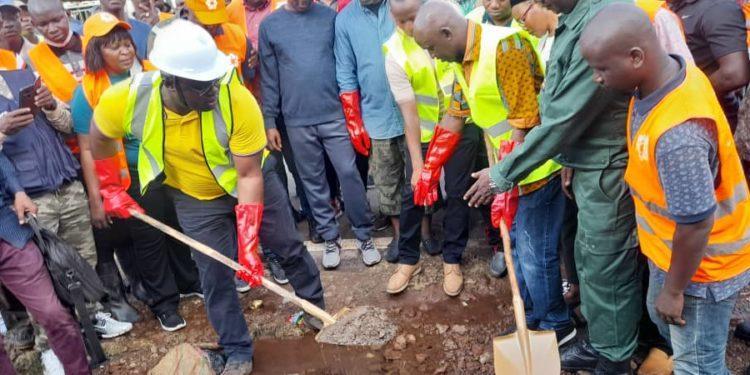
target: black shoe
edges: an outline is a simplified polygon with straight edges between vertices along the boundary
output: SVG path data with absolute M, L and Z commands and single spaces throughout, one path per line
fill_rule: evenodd
M 737 326 L 734 335 L 737 338 L 746 342 L 746 343 L 750 343 L 750 319 L 748 319 L 743 322 Z
M 379 213 L 374 217 L 373 222 L 373 230 L 377 232 L 382 231 L 388 228 L 391 225 L 390 218 L 387 216 Z
M 558 347 L 562 347 L 566 344 L 570 342 L 576 337 L 577 333 L 576 327 L 572 324 L 567 327 L 556 331 L 555 331 L 558 343 Z
M 322 237 L 317 233 L 316 226 L 313 220 L 309 219 L 307 220 L 308 224 L 308 231 L 309 239 L 312 243 L 316 244 L 323 243 L 324 241 Z
M 266 262 L 269 269 L 272 275 L 273 280 L 280 285 L 284 285 L 289 283 L 289 281 L 285 274 L 285 272 L 277 259 L 268 257 Z
M 633 374 L 633 372 L 630 359 L 623 361 L 613 362 L 604 357 L 600 357 L 597 365 L 592 375 L 629 375 Z
M 170 311 L 158 315 L 157 318 L 160 324 L 162 329 L 169 332 L 173 332 L 181 329 L 186 326 L 186 321 L 181 317 L 177 311 Z
M 385 258 L 387 262 L 392 263 L 397 263 L 399 259 L 398 238 L 394 238 L 389 244 L 387 247 L 386 255 Z
M 600 357 L 594 348 L 590 346 L 589 342 L 586 340 L 582 340 L 563 349 L 560 354 L 561 364 L 562 369 L 569 372 L 583 371 L 587 371 L 591 372 L 595 370 L 599 361 Z
M 304 312 L 302 316 L 302 320 L 305 325 L 306 326 L 310 329 L 314 331 L 320 331 L 324 327 L 324 323 L 318 318 L 306 312 Z
M 442 253 L 441 242 L 434 238 L 429 238 L 431 239 L 421 240 L 421 249 L 429 255 L 433 257 Z
M 117 321 L 122 322 L 134 323 L 139 321 L 140 317 L 136 309 L 128 302 L 116 263 L 98 263 L 96 266 L 96 271 L 100 278 L 107 292 L 107 296 L 103 301 L 104 306 L 112 315 Z

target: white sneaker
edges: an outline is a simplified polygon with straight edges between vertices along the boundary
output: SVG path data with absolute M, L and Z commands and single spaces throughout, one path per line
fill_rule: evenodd
M 116 321 L 109 313 L 97 312 L 95 316 L 94 328 L 104 339 L 113 338 L 124 334 L 130 331 L 133 327 L 132 323 Z
M 41 358 L 43 369 L 43 375 L 65 375 L 64 369 L 61 363 L 58 358 L 51 349 L 47 349 L 41 354 Z

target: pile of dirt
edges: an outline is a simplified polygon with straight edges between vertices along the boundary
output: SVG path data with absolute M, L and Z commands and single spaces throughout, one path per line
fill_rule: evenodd
M 397 331 L 397 326 L 390 321 L 385 310 L 367 306 L 362 306 L 352 310 L 339 319 L 336 323 L 323 329 L 317 336 L 317 340 L 322 343 L 338 345 L 374 346 L 383 345 L 391 340 L 395 335 Z

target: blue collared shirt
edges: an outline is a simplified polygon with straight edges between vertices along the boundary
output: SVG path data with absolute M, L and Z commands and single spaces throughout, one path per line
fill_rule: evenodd
M 338 14 L 335 25 L 335 41 L 336 75 L 340 92 L 360 90 L 362 115 L 365 127 L 371 138 L 381 140 L 394 138 L 404 134 L 403 121 L 399 110 L 391 92 L 385 70 L 385 62 L 381 47 L 390 37 L 395 30 L 395 26 L 390 15 L 390 7 L 387 0 L 380 5 L 376 13 L 361 5 L 360 0 L 352 0 L 351 4 Z
M 17 216 L 11 209 L 16 192 L 24 191 L 15 176 L 16 172 L 13 165 L 3 152 L 0 151 L 0 239 L 7 242 L 17 248 L 22 248 L 28 241 L 32 237 L 33 233 L 28 226 L 20 226 Z

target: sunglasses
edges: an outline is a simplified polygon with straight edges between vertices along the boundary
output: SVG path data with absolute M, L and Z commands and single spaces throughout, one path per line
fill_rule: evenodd
M 219 87 L 221 80 L 217 78 L 217 80 L 205 82 L 188 80 L 181 80 L 183 87 L 188 89 L 194 92 L 200 96 L 206 95 L 211 91 Z

